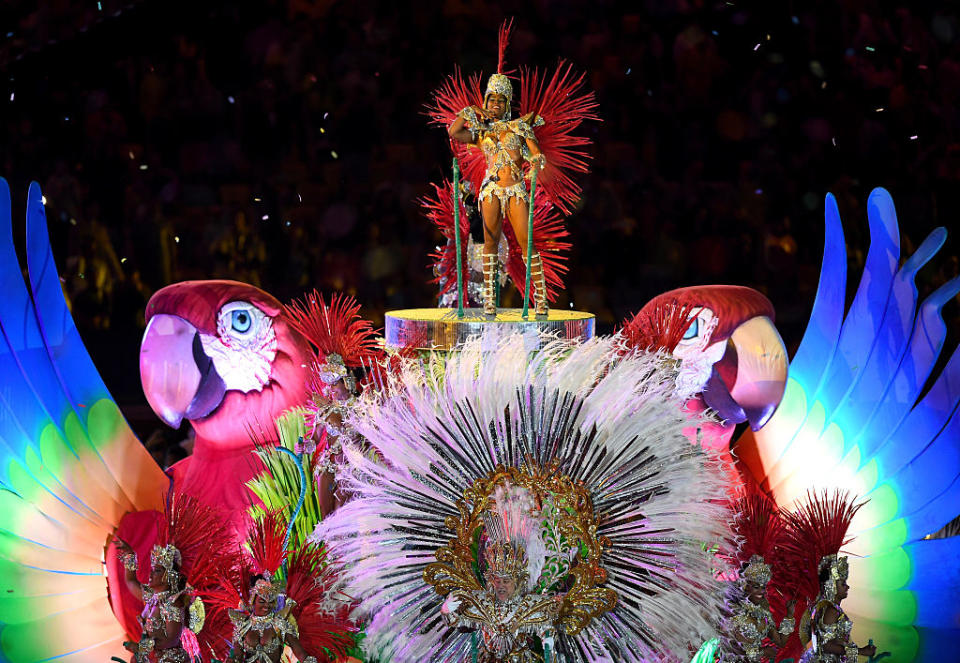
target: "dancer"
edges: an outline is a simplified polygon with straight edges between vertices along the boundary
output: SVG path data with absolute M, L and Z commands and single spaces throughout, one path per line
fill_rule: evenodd
M 773 616 L 767 596 L 767 586 L 771 580 L 771 567 L 758 555 L 754 555 L 740 574 L 733 597 L 732 613 L 726 623 L 727 645 L 723 661 L 740 661 L 754 663 L 775 659 L 779 650 L 785 647 L 795 627 L 795 619 L 791 616 L 797 600 L 790 600 L 786 606 L 786 615 L 778 626 Z M 773 643 L 768 645 L 763 643 L 767 640 Z
M 219 574 L 216 591 L 211 592 L 212 610 L 227 614 L 233 627 L 230 660 L 239 663 L 278 663 L 287 646 L 301 663 L 341 660 L 353 642 L 353 625 L 347 618 L 348 604 L 331 599 L 332 572 L 322 549 L 309 543 L 294 550 L 287 548 L 286 527 L 278 511 L 266 511 L 250 525 L 243 553 L 232 570 Z
M 859 656 L 871 658 L 877 654 L 876 648 L 872 643 L 860 648 L 850 637 L 853 624 L 839 604 L 847 597 L 849 587 L 847 583 L 849 569 L 847 557 L 831 554 L 823 558 L 820 564 L 819 578 L 821 590 L 810 616 L 812 646 L 801 660 L 805 663 L 857 663 Z
M 593 93 L 576 94 L 583 77 L 574 77 L 569 67 L 563 64 L 548 78 L 541 79 L 538 72 L 521 71 L 520 78 L 519 116 L 513 118 L 514 88 L 505 68 L 504 58 L 512 23 L 506 21 L 500 30 L 497 72 L 490 76 L 481 96 L 478 76 L 466 81 L 457 73 L 435 92 L 430 114 L 434 122 L 446 128 L 466 180 L 477 193 L 484 231 L 482 300 L 485 315 L 496 313 L 495 283 L 499 273 L 498 259 L 504 216 L 509 222 L 507 273 L 523 291 L 528 260 L 536 315 L 546 315 L 552 289 L 562 285 L 561 274 L 566 269 L 556 252 L 569 246 L 556 241 L 567 234 L 552 208 L 568 213 L 581 192 L 570 176 L 575 172 L 586 172 L 586 155 L 582 149 L 589 141 L 570 134 L 585 119 L 596 119 Z M 525 182 L 539 176 L 536 195 L 545 197 L 547 205 L 534 204 L 534 250 L 527 256 L 531 192 Z M 447 206 L 438 199 L 453 193 L 450 185 L 439 188 L 437 201 L 424 200 L 429 215 L 443 229 L 452 226 L 453 213 L 438 221 L 435 213 Z M 456 268 L 440 253 L 438 266 L 445 271 Z M 447 289 L 456 280 L 443 273 Z
M 132 660 L 138 663 L 185 663 L 202 656 L 197 636 L 205 626 L 205 607 L 201 597 L 209 587 L 211 576 L 218 567 L 229 566 L 229 561 L 217 551 L 230 536 L 222 518 L 212 510 L 201 506 L 189 496 L 174 494 L 169 499 L 157 537 L 158 543 L 151 549 L 149 577 L 142 584 L 137 577 L 139 566 L 137 555 L 129 544 L 115 537 L 114 541 L 125 569 L 125 582 L 130 592 L 145 605 L 140 615 L 141 637 L 137 642 L 126 641 L 123 646 L 133 654 Z M 215 628 L 206 628 L 203 643 L 217 645 L 220 635 Z

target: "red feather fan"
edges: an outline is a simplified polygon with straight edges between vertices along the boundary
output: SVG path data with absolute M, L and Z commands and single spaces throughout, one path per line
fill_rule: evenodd
M 563 220 L 552 203 L 547 199 L 538 197 L 535 201 L 533 230 L 534 252 L 538 252 L 541 257 L 547 292 L 547 301 L 552 302 L 564 287 L 563 278 L 568 269 L 566 252 L 572 247 L 569 241 L 563 241 L 570 233 L 564 226 Z M 509 255 L 505 270 L 520 292 L 525 293 L 526 269 L 518 242 L 509 223 L 504 223 L 504 232 L 508 243 Z
M 854 516 L 864 503 L 859 503 L 847 493 L 839 491 L 831 493 L 825 491 L 818 493 L 811 491 L 807 493 L 807 502 L 794 512 L 787 514 L 787 534 L 784 546 L 784 558 L 791 569 L 795 584 L 795 595 L 813 601 L 819 593 L 819 563 L 824 556 L 839 553 L 840 549 L 851 540 L 846 534 Z
M 582 188 L 573 180 L 574 173 L 587 173 L 589 156 L 585 149 L 592 143 L 588 137 L 572 135 L 584 120 L 600 120 L 596 113 L 597 105 L 593 92 L 578 93 L 583 83 L 584 75 L 575 75 L 571 65 L 562 61 L 551 74 L 543 73 L 536 69 L 521 69 L 520 117 L 532 114 L 542 117 L 544 124 L 534 129 L 539 147 L 546 160 L 546 167 L 538 177 L 538 195 L 543 194 L 557 205 L 564 214 L 569 214 L 579 199 Z
M 427 217 L 447 240 L 454 240 L 453 187 L 450 181 L 444 180 L 442 185 L 433 184 L 433 196 L 426 196 L 419 201 Z M 445 281 L 440 291 L 440 295 L 457 290 L 455 243 L 437 249 L 430 257 L 434 260 L 433 271 L 435 275 L 431 282 L 438 283 Z M 467 243 L 470 221 L 467 215 L 462 196 L 459 200 L 460 212 L 461 266 L 463 281 L 466 285 L 469 278 L 467 259 Z
M 332 353 L 339 354 L 347 367 L 359 367 L 379 358 L 380 351 L 377 333 L 370 322 L 359 317 L 360 305 L 353 297 L 339 293 L 334 293 L 328 306 L 321 294 L 316 289 L 310 295 L 284 306 L 284 314 L 291 327 L 303 336 L 315 347 L 322 358 Z

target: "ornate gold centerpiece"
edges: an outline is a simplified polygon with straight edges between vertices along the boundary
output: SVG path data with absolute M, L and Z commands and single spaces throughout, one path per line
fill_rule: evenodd
M 457 504 L 460 517 L 448 517 L 445 524 L 454 534 L 449 543 L 436 550 L 437 561 L 426 566 L 423 579 L 457 608 L 447 621 L 480 630 L 489 649 L 491 634 L 514 630 L 519 642 L 511 642 L 503 659 L 491 650 L 496 660 L 541 660 L 527 651 L 533 644 L 522 633 L 539 635 L 542 649 L 547 652 L 554 632 L 560 629 L 569 636 L 577 635 L 595 618 L 616 607 L 617 592 L 601 586 L 608 576 L 602 565 L 603 552 L 612 545 L 606 537 L 597 535 L 599 520 L 584 484 L 560 473 L 557 461 L 542 468 L 529 459 L 520 468 L 501 465 L 466 489 Z M 508 599 L 491 586 L 494 577 L 509 577 L 516 591 Z

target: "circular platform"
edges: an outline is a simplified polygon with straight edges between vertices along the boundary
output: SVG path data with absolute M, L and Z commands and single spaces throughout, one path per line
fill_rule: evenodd
M 547 335 L 567 339 L 587 340 L 594 336 L 595 326 L 595 316 L 590 313 L 568 310 L 550 310 L 547 316 L 534 316 L 532 309 L 527 320 L 521 316 L 521 309 L 511 308 L 500 308 L 496 316 L 486 316 L 481 309 L 466 309 L 464 318 L 458 318 L 456 309 L 442 308 L 424 309 L 399 310 L 387 312 L 385 318 L 385 334 L 387 346 L 396 347 L 415 347 L 419 349 L 449 350 L 473 336 L 481 336 L 492 341 L 510 333 L 521 333 L 527 338 L 531 351 L 538 349 Z

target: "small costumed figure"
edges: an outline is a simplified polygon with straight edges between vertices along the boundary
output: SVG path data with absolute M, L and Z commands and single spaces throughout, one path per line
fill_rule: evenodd
M 799 630 L 802 643 L 809 646 L 800 659 L 803 663 L 857 663 L 859 656 L 874 657 L 877 649 L 871 644 L 861 648 L 851 640 L 852 622 L 840 606 L 848 591 L 847 579 L 849 571 L 847 557 L 839 554 L 841 548 L 850 542 L 847 533 L 854 516 L 864 503 L 843 492 L 830 493 L 825 491 L 820 493 L 809 492 L 805 503 L 795 511 L 787 514 L 787 534 L 784 547 L 786 561 L 796 582 L 795 595 L 806 599 L 808 608 L 802 617 Z
M 770 498 L 755 487 L 733 502 L 733 530 L 739 548 L 734 556 L 740 567 L 739 576 L 732 586 L 729 598 L 730 615 L 724 620 L 723 660 L 754 663 L 775 659 L 779 651 L 785 647 L 795 628 L 794 611 L 797 599 L 791 599 L 783 604 L 781 591 L 783 566 L 779 558 L 785 535 L 785 528 L 779 508 Z M 771 607 L 770 596 L 776 598 L 777 607 L 784 616 L 778 623 Z
M 857 663 L 859 656 L 871 658 L 878 652 L 872 643 L 860 648 L 851 638 L 853 623 L 843 610 L 840 604 L 847 597 L 849 589 L 847 582 L 849 574 L 848 557 L 832 554 L 821 559 L 819 577 L 821 590 L 810 616 L 810 625 L 811 647 L 801 660 L 805 662 L 818 663 Z
M 590 140 L 571 134 L 585 119 L 596 119 L 593 93 L 577 93 L 584 77 L 574 76 L 569 66 L 562 64 L 548 77 L 537 71 L 522 70 L 520 76 L 519 116 L 513 118 L 514 88 L 503 63 L 512 23 L 506 22 L 500 29 L 498 67 L 481 94 L 479 75 L 465 80 L 457 71 L 434 94 L 434 100 L 428 111 L 433 122 L 446 128 L 455 154 L 462 167 L 464 179 L 476 193 L 484 231 L 482 261 L 484 314 L 496 313 L 496 282 L 499 276 L 499 256 L 504 217 L 509 221 L 506 237 L 508 245 L 506 271 L 521 291 L 525 291 L 526 271 L 529 258 L 533 302 L 538 315 L 547 314 L 548 302 L 562 286 L 562 275 L 567 269 L 559 253 L 570 245 L 559 240 L 568 234 L 557 211 L 567 214 L 579 198 L 580 188 L 571 178 L 574 173 L 587 171 L 585 147 Z M 453 185 L 447 182 L 423 203 L 428 215 L 448 238 L 453 237 Z M 456 260 L 450 258 L 454 243 L 437 253 L 436 281 L 443 281 L 444 293 L 456 288 Z M 527 256 L 531 190 L 526 181 L 539 177 L 533 212 L 533 251 Z M 468 269 L 467 248 L 470 222 L 464 211 L 458 231 L 463 237 L 461 245 L 463 269 Z
M 318 485 L 322 512 L 324 516 L 338 506 L 333 461 L 340 452 L 343 441 L 353 438 L 355 432 L 343 423 L 347 414 L 354 405 L 363 388 L 356 373 L 378 371 L 383 354 L 378 335 L 370 322 L 359 316 L 360 306 L 353 297 L 336 293 L 330 297 L 329 304 L 317 290 L 309 295 L 286 306 L 284 310 L 290 326 L 308 340 L 316 352 L 316 360 L 311 364 L 308 381 L 309 399 L 306 404 L 308 433 L 297 453 L 318 453 L 315 465 L 315 479 Z
M 286 528 L 276 511 L 265 513 L 251 525 L 246 545 L 247 551 L 234 572 L 219 575 L 219 588 L 211 596 L 212 611 L 226 612 L 233 627 L 232 648 L 229 660 L 239 663 L 279 663 L 286 646 L 301 663 L 341 660 L 353 642 L 353 626 L 346 618 L 347 605 L 330 599 L 330 570 L 323 551 L 316 545 L 308 544 L 296 550 L 286 548 Z
M 201 597 L 209 587 L 215 570 L 230 561 L 218 551 L 230 537 L 222 517 L 212 510 L 201 506 L 189 496 L 172 495 L 168 501 L 166 512 L 158 533 L 158 542 L 151 551 L 149 576 L 146 582 L 140 582 L 137 576 L 139 566 L 136 554 L 126 542 L 115 539 L 124 567 L 127 588 L 145 604 L 140 616 L 141 636 L 138 641 L 124 643 L 125 648 L 133 654 L 132 660 L 138 663 L 184 663 L 201 658 L 201 647 L 197 637 L 203 628 L 203 642 L 216 645 L 219 638 L 215 628 L 205 628 L 205 606 Z
M 481 631 L 478 660 L 482 663 L 505 661 L 516 663 L 542 661 L 544 657 L 535 653 L 535 649 L 545 652 L 555 651 L 553 634 L 557 628 L 563 596 L 550 592 L 534 592 L 540 580 L 546 551 L 540 536 L 541 514 L 528 490 L 508 484 L 499 487 L 494 497 L 493 513 L 484 514 L 487 541 L 483 551 L 485 587 L 481 590 L 457 590 L 450 593 L 440 610 L 449 626 Z
M 726 622 L 727 645 L 723 657 L 723 661 L 742 661 L 752 663 L 776 659 L 777 652 L 785 646 L 795 627 L 795 619 L 790 616 L 784 617 L 778 625 L 772 614 L 767 595 L 767 586 L 771 580 L 771 567 L 758 555 L 753 555 L 747 565 L 741 570 L 731 607 L 732 613 Z M 792 599 L 787 605 L 787 614 L 791 615 L 796 602 Z

